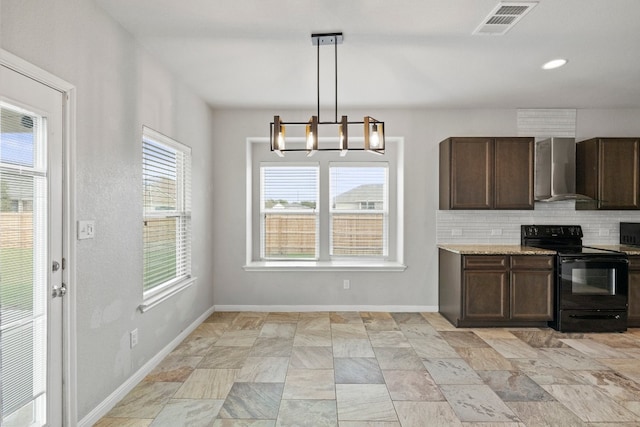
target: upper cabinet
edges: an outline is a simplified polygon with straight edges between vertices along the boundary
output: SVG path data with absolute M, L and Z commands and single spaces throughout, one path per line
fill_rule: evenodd
M 617 210 L 640 209 L 640 138 L 594 138 L 577 143 L 576 151 L 576 191 L 593 199 L 593 201 L 581 201 L 576 203 L 576 210 L 600 209 L 605 210 Z
M 534 138 L 524 137 L 453 137 L 440 142 L 440 156 L 439 175 L 440 179 L 439 200 L 440 209 L 534 209 Z

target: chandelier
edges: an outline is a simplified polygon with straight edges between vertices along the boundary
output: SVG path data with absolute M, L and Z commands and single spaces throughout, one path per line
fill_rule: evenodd
M 339 151 L 342 157 L 349 151 L 366 151 L 378 154 L 384 154 L 385 147 L 384 123 L 369 116 L 365 116 L 362 121 L 350 121 L 344 114 L 338 122 L 337 79 L 337 45 L 343 42 L 342 32 L 337 33 L 324 33 L 311 35 L 313 45 L 317 47 L 317 113 L 306 122 L 286 122 L 281 120 L 280 116 L 276 115 L 270 125 L 270 149 L 283 158 L 285 152 L 307 152 L 307 156 L 311 156 L 319 151 Z M 320 121 L 320 47 L 324 45 L 334 45 L 335 100 L 334 121 Z M 350 126 L 358 126 L 363 128 L 364 147 L 349 147 L 348 138 Z M 286 129 L 292 127 L 304 127 L 304 144 L 288 144 L 286 138 Z M 337 136 L 337 144 L 326 146 L 319 146 L 319 128 L 333 128 L 334 136 Z

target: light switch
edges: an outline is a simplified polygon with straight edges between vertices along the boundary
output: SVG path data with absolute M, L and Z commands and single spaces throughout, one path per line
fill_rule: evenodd
M 78 240 L 89 239 L 93 239 L 95 232 L 95 221 L 91 220 L 79 220 L 78 223 L 77 233 L 78 235 Z

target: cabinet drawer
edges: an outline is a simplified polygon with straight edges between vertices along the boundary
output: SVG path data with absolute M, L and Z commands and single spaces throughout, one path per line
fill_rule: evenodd
M 496 269 L 503 270 L 507 269 L 508 265 L 508 256 L 499 256 L 489 255 L 485 256 L 481 255 L 477 256 L 473 255 L 474 256 L 464 256 L 463 263 L 464 269 Z
M 516 256 L 511 256 L 511 268 L 520 270 L 525 269 L 553 269 L 554 263 L 554 256 L 543 256 L 521 255 Z
M 640 270 L 640 256 L 630 256 L 628 257 L 629 261 L 629 269 L 632 270 Z

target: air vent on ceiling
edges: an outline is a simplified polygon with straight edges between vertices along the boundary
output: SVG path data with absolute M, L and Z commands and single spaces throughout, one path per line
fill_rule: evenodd
M 500 2 L 473 32 L 473 34 L 486 35 L 503 35 L 509 30 L 532 9 L 537 5 L 537 2 Z

